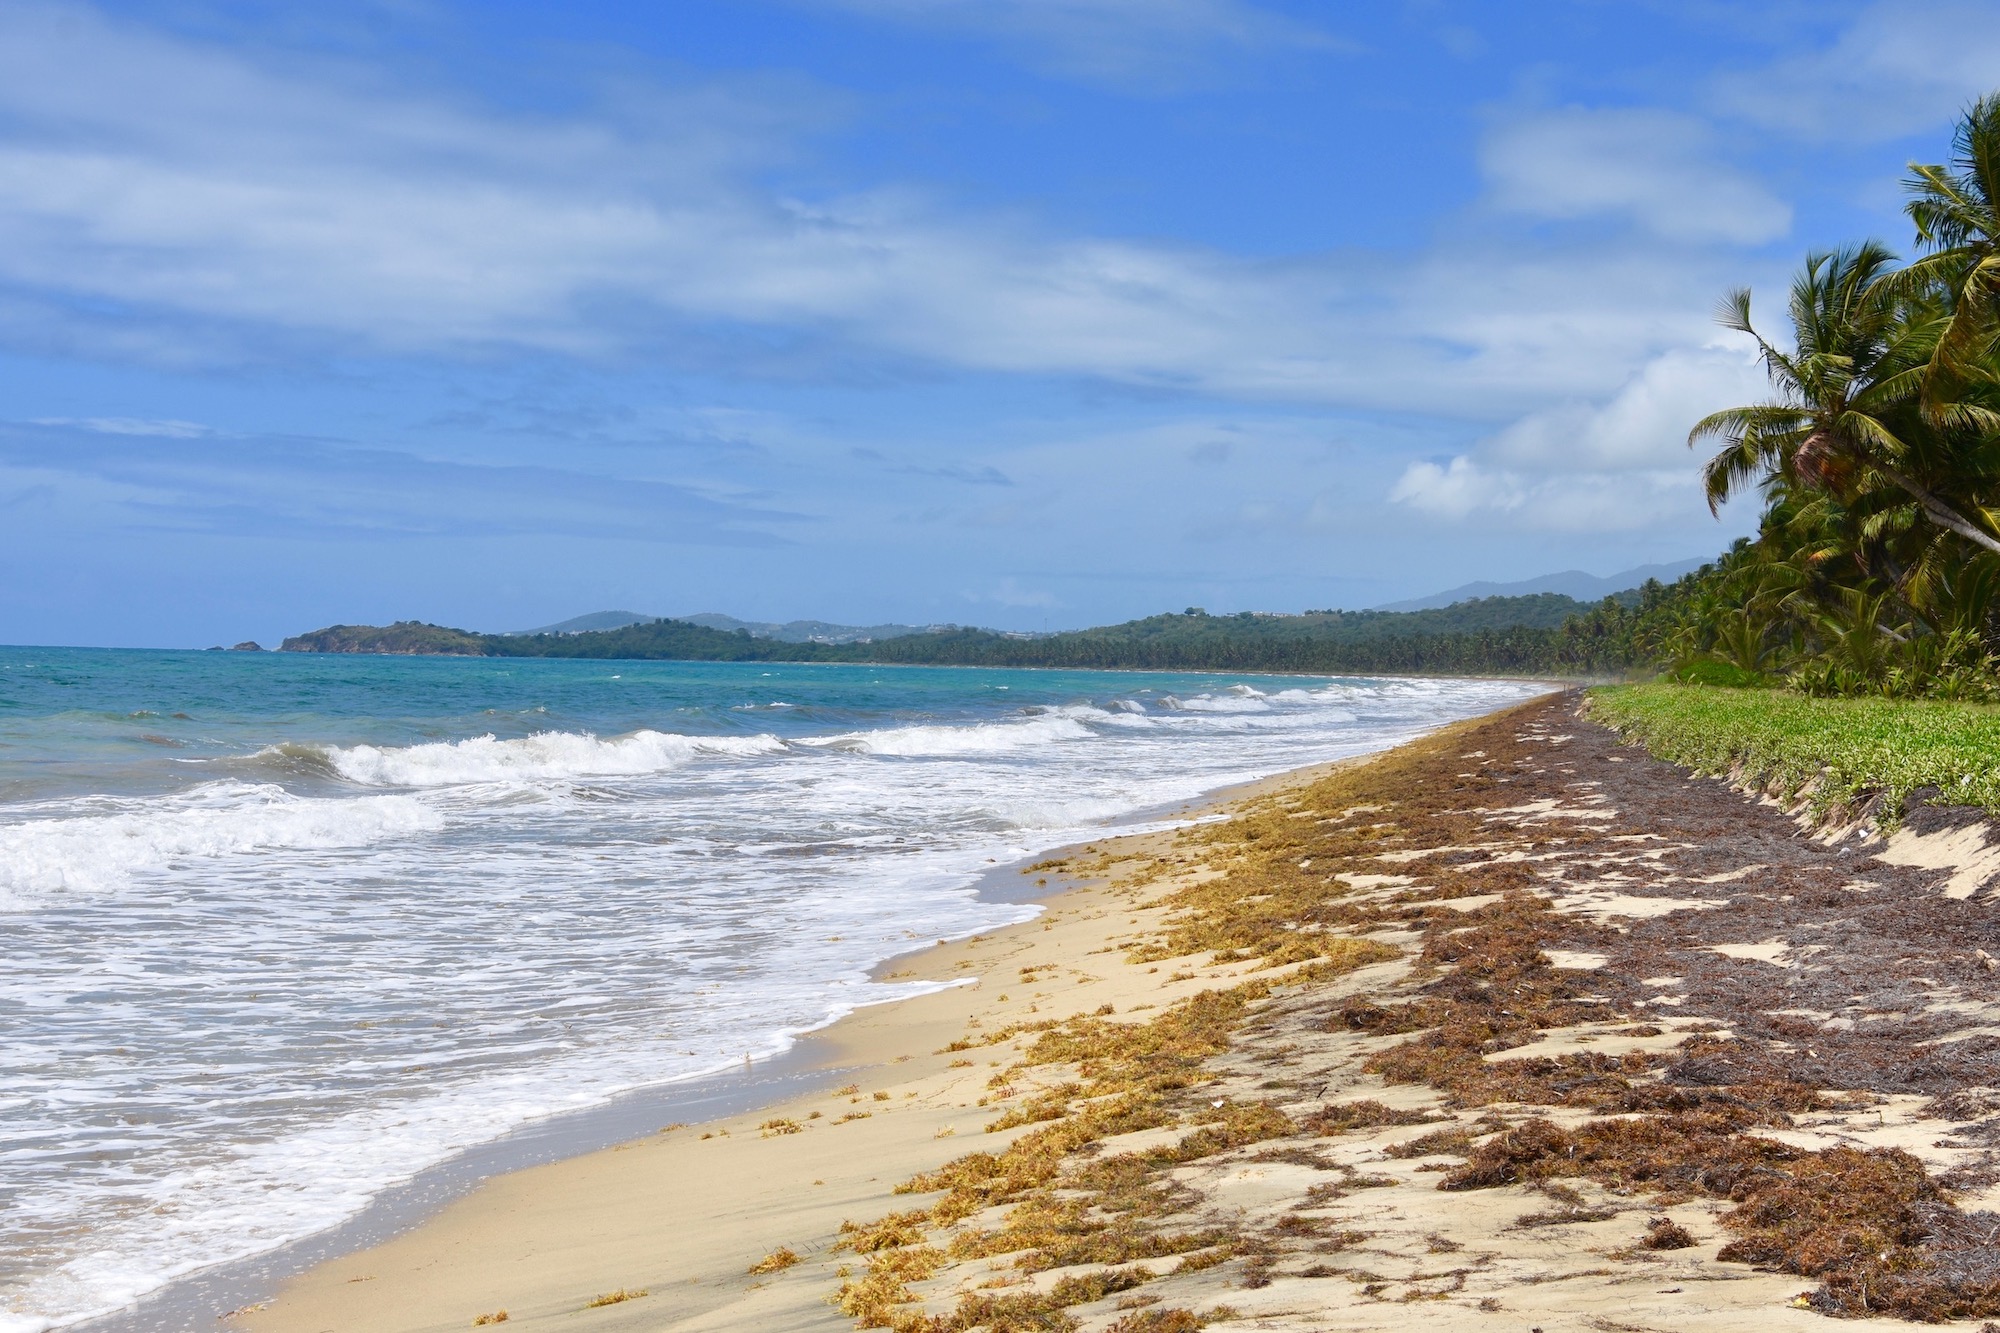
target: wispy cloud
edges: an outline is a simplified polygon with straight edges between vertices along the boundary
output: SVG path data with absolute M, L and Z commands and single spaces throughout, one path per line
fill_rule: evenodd
M 1010 486 L 1015 483 L 1007 475 L 991 465 L 931 464 L 893 458 L 872 447 L 856 446 L 849 450 L 849 456 L 887 473 L 986 486 Z
M 1716 110 L 1806 138 L 1858 142 L 1893 139 L 1947 123 L 1970 99 L 1989 93 L 2000 79 L 2000 10 L 1987 3 L 1934 3 L 1889 0 L 1869 6 L 1826 45 L 1789 55 L 1766 67 L 1732 71 L 1717 77 L 1709 93 Z
M 171 419 L 150 419 L 115 417 L 95 417 L 91 418 L 36 418 L 31 424 L 56 427 L 69 427 L 101 434 L 137 436 L 153 436 L 177 439 L 195 439 L 211 433 L 208 427 L 200 423 Z
M 997 42 L 1035 69 L 1052 76 L 1134 92 L 1159 93 L 1209 81 L 1241 57 L 1280 51 L 1352 52 L 1356 47 L 1332 34 L 1242 0 L 800 0 L 808 4 Z
M 1089 377 L 1153 388 L 1489 416 L 1563 395 L 1605 393 L 1645 357 L 1701 337 L 1709 293 L 1741 275 L 1714 256 L 1664 255 L 1645 245 L 1570 246 L 1560 257 L 1499 235 L 1439 250 L 1248 259 L 1200 246 L 1057 234 L 968 214 L 926 194 L 884 186 L 808 200 L 770 190 L 762 169 L 798 151 L 827 98 L 803 86 L 754 80 L 657 91 L 568 116 L 531 118 L 375 83 L 311 63 L 264 64 L 66 6 L 0 9 L 0 336 L 37 352 L 82 350 L 112 359 L 154 355 L 262 355 L 273 346 L 428 355 L 531 349 L 587 358 L 702 356 L 761 370 L 788 353 L 1011 374 Z M 1079 0 L 1046 13 L 1212 35 L 1259 12 L 1236 5 L 1161 2 L 1168 19 L 1140 20 L 1126 4 Z M 1593 203 L 1638 220 L 1660 188 L 1639 182 Z M 1525 191 L 1527 166 L 1511 158 L 1503 189 Z M 1775 206 L 1757 196 L 1758 226 L 1771 226 Z
M 1013 576 L 1000 578 L 988 591 L 968 591 L 961 594 L 964 600 L 974 603 L 988 603 L 1011 608 L 1051 608 L 1061 605 L 1060 600 L 1051 592 L 1044 589 L 1029 587 Z
M 0 482 L 48 487 L 58 494 L 87 490 L 107 514 L 121 515 L 124 526 L 251 537 L 287 538 L 560 535 L 697 545 L 766 546 L 785 540 L 777 534 L 800 517 L 781 509 L 749 504 L 657 479 L 586 472 L 555 467 L 467 463 L 319 440 L 160 434 L 40 423 L 0 428 Z
M 1791 226 L 1792 209 L 1759 180 L 1721 160 L 1714 132 L 1695 116 L 1657 109 L 1574 107 L 1505 119 L 1486 137 L 1480 161 L 1490 183 L 1492 205 L 1506 211 L 1555 220 L 1613 216 L 1671 241 L 1753 244 L 1783 236 Z

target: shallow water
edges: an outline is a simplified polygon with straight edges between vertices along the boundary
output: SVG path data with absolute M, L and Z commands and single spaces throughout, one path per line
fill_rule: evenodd
M 910 992 L 866 978 L 872 964 L 914 945 L 1021 920 L 1026 908 L 978 899 L 971 886 L 990 866 L 1080 839 L 1114 820 L 1237 781 L 1368 750 L 1534 693 L 1521 683 L 780 665 L 592 662 L 0 649 L 0 1312 L 3 1333 L 37 1330 L 122 1304 L 182 1272 L 269 1248 L 341 1221 L 390 1183 L 528 1121 L 770 1054 L 856 1005 Z

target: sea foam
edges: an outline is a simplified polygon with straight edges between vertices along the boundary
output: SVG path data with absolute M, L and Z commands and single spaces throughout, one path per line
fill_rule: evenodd
M 588 733 L 542 732 L 523 738 L 501 739 L 493 735 L 404 747 L 323 747 L 318 750 L 332 770 L 348 780 L 370 786 L 427 787 L 488 782 L 552 780 L 592 777 L 637 776 L 663 772 L 705 758 L 739 758 L 773 754 L 786 748 L 777 737 L 766 734 L 747 737 L 691 736 L 643 729 L 625 736 L 603 739 Z
M 1096 736 L 1081 718 L 1067 711 L 1027 717 L 1023 720 L 958 726 L 914 726 L 845 734 L 810 743 L 819 746 L 872 755 L 911 757 L 939 757 L 991 755 L 1042 747 L 1061 742 L 1087 740 Z M 1107 715 L 1091 709 L 1100 719 Z
M 929 940 L 984 932 L 1029 910 L 974 896 L 979 877 L 1228 784 L 1369 749 L 1530 693 L 1531 687 L 1472 682 L 1240 682 L 1210 675 L 965 672 L 620 664 L 616 683 L 591 663 L 476 664 L 277 655 L 259 660 L 80 655 L 45 716 L 47 779 L 19 747 L 0 751 L 0 773 L 17 791 L 86 790 L 93 795 L 0 802 L 0 900 L 8 946 L 1 988 L 0 1087 L 0 1333 L 103 1310 L 197 1267 L 269 1247 L 350 1215 L 389 1182 L 523 1121 L 781 1049 L 791 1035 L 892 991 L 868 979 L 871 966 Z M 108 698 L 158 698 L 141 726 L 176 743 L 136 742 L 91 771 L 59 709 L 75 708 L 77 673 L 102 669 Z M 174 716 L 190 693 L 233 702 L 189 717 Z M 506 735 L 559 718 L 568 730 Z
M 411 798 L 391 795 L 332 800 L 296 796 L 275 785 L 218 781 L 182 795 L 147 799 L 96 800 L 84 808 L 114 806 L 109 812 L 29 818 L 0 826 L 0 910 L 22 910 L 70 896 L 121 891 L 146 874 L 179 864 L 284 849 L 318 849 L 357 846 L 441 828 L 444 816 Z

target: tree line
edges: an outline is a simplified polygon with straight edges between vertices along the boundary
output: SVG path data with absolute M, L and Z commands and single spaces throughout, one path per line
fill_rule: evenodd
M 1768 400 L 1715 413 L 1694 425 L 1689 444 L 1714 449 L 1703 470 L 1710 509 L 1747 492 L 1761 498 L 1758 532 L 1676 590 L 1674 609 L 1650 651 L 1683 678 L 1738 684 L 1784 684 L 1816 693 L 1993 698 L 2000 693 L 1995 653 L 2000 647 L 2000 201 L 2000 93 L 1975 102 L 1961 117 L 1944 164 L 1911 163 L 1904 186 L 1916 257 L 1905 263 L 1876 240 L 1809 254 L 1791 285 L 1785 309 L 1790 338 L 1773 342 L 1757 328 L 1748 290 L 1729 293 L 1718 316 L 1724 326 L 1753 338 L 1774 392 Z
M 434 654 L 487 656 L 766 662 L 839 662 L 961 666 L 1339 673 L 1573 675 L 1619 674 L 1635 662 L 1641 627 L 1652 624 L 1677 592 L 1656 583 L 1590 606 L 1556 594 L 1478 599 L 1443 608 L 1415 612 L 1319 611 L 1295 615 L 1211 615 L 1197 607 L 1109 626 L 1033 636 L 957 627 L 862 643 L 785 642 L 668 619 L 603 631 L 531 635 L 484 635 L 410 620 L 385 627 L 337 625 L 285 640 L 287 651 Z

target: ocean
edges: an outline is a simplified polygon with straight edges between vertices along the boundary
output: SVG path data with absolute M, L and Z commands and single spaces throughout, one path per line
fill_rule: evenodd
M 183 1273 L 264 1251 L 343 1221 L 392 1183 L 526 1123 L 771 1056 L 848 1011 L 935 985 L 870 980 L 871 967 L 901 952 L 1022 920 L 1035 909 L 975 892 L 982 875 L 1223 786 L 1375 749 L 1538 692 L 1522 682 L 795 665 L 507 660 L 0 648 L 0 1333 L 33 1333 L 121 1306 Z

